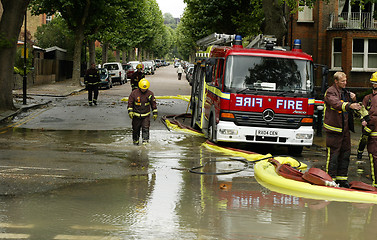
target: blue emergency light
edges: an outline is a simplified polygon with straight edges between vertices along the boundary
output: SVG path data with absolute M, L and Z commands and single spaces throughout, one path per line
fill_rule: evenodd
M 242 46 L 242 36 L 241 35 L 237 35 L 235 36 L 234 45 L 237 45 Z
M 299 39 L 295 39 L 294 42 L 293 48 L 296 49 L 301 49 L 301 40 Z

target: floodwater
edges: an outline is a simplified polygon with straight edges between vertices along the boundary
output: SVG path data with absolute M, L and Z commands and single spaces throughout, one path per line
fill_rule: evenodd
M 363 204 L 332 202 L 305 199 L 273 192 L 263 187 L 255 180 L 252 164 L 246 165 L 237 159 L 202 147 L 205 138 L 167 130 L 151 130 L 151 143 L 146 146 L 131 146 L 131 131 L 52 131 L 16 129 L 0 135 L 0 167 L 2 186 L 9 185 L 6 194 L 3 188 L 0 198 L 0 239 L 201 239 L 374 239 L 377 235 L 377 207 L 373 204 Z M 306 150 L 300 160 L 305 159 Z

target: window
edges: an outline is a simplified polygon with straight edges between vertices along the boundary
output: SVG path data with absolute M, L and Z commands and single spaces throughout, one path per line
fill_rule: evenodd
M 367 71 L 372 70 L 376 70 L 377 68 L 377 39 L 353 39 L 352 56 L 352 70 Z
M 52 21 L 52 16 L 50 15 L 51 16 L 47 15 L 46 16 L 46 24 L 47 24 Z
M 313 8 L 311 7 L 309 7 L 304 4 L 300 3 L 299 5 L 298 18 L 298 22 L 313 22 Z
M 332 51 L 333 49 L 332 58 L 332 64 L 331 68 L 336 70 L 340 70 L 342 66 L 342 39 L 340 38 L 334 38 L 333 40 L 333 44 Z
M 223 72 L 224 59 L 219 59 L 217 65 L 218 65 L 217 69 L 218 67 L 218 72 L 217 76 L 218 82 L 220 89 L 222 88 L 222 84 L 223 74 L 224 70 Z
M 258 92 L 263 91 L 274 92 L 279 91 L 295 93 L 310 93 L 313 89 L 313 67 L 311 62 L 306 60 L 301 60 L 286 58 L 263 57 L 257 56 L 229 56 L 227 59 L 224 83 L 225 91 L 234 92 Z

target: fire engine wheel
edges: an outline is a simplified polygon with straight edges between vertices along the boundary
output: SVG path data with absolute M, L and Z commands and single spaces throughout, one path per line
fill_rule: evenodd
M 303 146 L 288 146 L 288 153 L 291 155 L 299 155 L 301 154 L 303 150 Z
M 213 116 L 211 116 L 210 119 L 208 129 L 208 139 L 212 142 L 216 143 L 217 142 L 216 135 L 216 125 L 215 120 Z

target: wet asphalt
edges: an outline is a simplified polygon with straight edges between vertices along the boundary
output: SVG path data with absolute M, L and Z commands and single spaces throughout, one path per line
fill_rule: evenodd
M 112 163 L 104 165 L 100 160 L 89 161 L 85 160 L 92 157 L 90 144 L 85 144 L 85 139 L 102 136 L 105 131 L 105 135 L 118 136 L 124 147 L 130 147 L 131 139 L 124 139 L 131 133 L 131 122 L 127 115 L 126 103 L 124 99 L 131 91 L 129 82 L 123 85 L 115 85 L 110 89 L 100 91 L 98 106 L 90 107 L 87 103 L 87 97 L 86 92 L 80 84 L 72 81 L 66 81 L 58 83 L 31 87 L 28 91 L 27 105 L 22 105 L 22 90 L 14 90 L 17 111 L 1 113 L 2 124 L 0 126 L 0 157 L 1 161 L 0 172 L 0 194 L 9 196 L 29 193 L 49 191 L 64 186 L 80 182 L 90 182 L 105 178 L 109 179 L 122 177 L 128 174 L 137 172 L 144 173 L 143 168 L 125 168 L 117 161 L 117 156 L 111 156 Z M 178 82 L 175 70 L 171 65 L 157 70 L 155 75 L 147 76 L 151 83 L 151 89 L 158 97 L 159 120 L 151 123 L 151 130 L 162 134 L 169 131 L 161 120 L 161 116 L 179 114 L 189 112 L 188 103 L 178 98 L 170 98 L 171 96 L 190 95 L 190 86 L 184 77 Z M 351 134 L 352 140 L 352 150 L 350 172 L 350 178 L 356 180 L 369 181 L 369 167 L 365 152 L 363 161 L 356 161 L 356 148 L 361 132 L 361 125 L 357 123 L 356 133 Z M 305 148 L 302 155 L 296 157 L 302 161 L 306 161 L 311 166 L 324 168 L 325 162 L 325 134 L 315 135 L 314 144 L 311 148 Z M 65 149 L 56 142 L 54 138 L 62 133 L 68 135 L 78 143 L 76 148 Z M 48 156 L 57 152 L 61 154 L 58 158 Z M 285 154 L 284 150 L 277 150 L 279 154 Z M 50 145 L 54 145 L 54 151 L 49 150 Z M 34 148 L 30 143 L 34 143 L 39 148 Z M 32 135 L 32 140 L 24 140 Z M 59 161 L 63 158 L 67 161 Z M 82 139 L 84 143 L 77 140 Z

